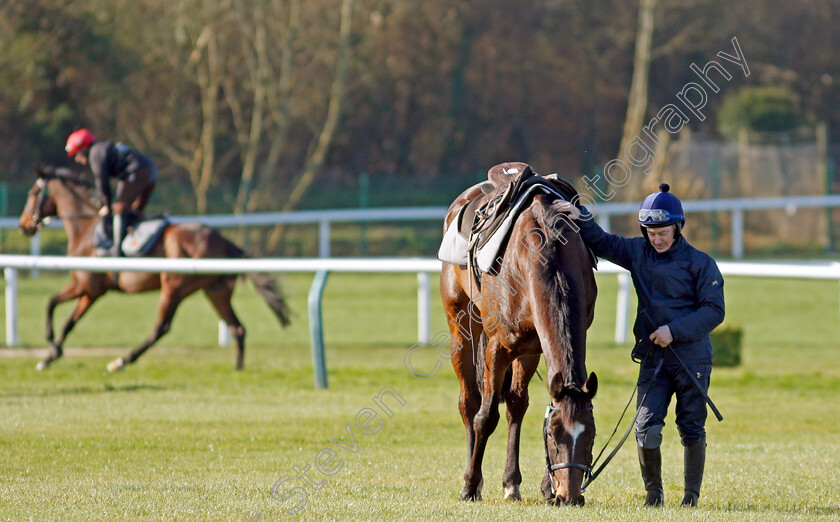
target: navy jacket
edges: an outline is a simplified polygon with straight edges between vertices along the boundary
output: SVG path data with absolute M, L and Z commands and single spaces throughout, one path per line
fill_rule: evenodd
M 658 254 L 645 237 L 627 238 L 605 232 L 588 213 L 584 212 L 578 222 L 582 238 L 597 256 L 604 258 L 630 271 L 638 299 L 637 315 L 634 327 L 635 337 L 649 343 L 648 337 L 656 328 L 667 324 L 674 339 L 672 346 L 682 358 L 711 363 L 713 354 L 709 333 L 723 321 L 725 312 L 723 285 L 724 281 L 714 260 L 708 255 L 694 248 L 681 235 L 667 252 Z M 640 312 L 644 309 L 657 325 L 652 325 Z
M 103 141 L 94 143 L 90 148 L 88 155 L 88 163 L 94 175 L 97 188 L 103 195 L 108 205 L 112 203 L 112 193 L 110 185 L 110 178 L 116 178 L 124 181 L 141 168 L 151 164 L 151 159 L 119 142 Z

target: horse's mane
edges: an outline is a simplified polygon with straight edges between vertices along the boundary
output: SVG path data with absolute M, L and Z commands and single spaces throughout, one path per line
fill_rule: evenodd
M 49 165 L 40 165 L 35 168 L 36 175 L 44 180 L 57 179 L 70 183 L 80 189 L 80 194 L 92 201 L 99 201 L 99 194 L 94 181 L 93 175 L 83 171 L 77 171 L 65 167 Z
M 549 260 L 549 264 L 558 268 L 551 272 L 553 286 L 565 295 L 572 291 L 584 291 L 580 288 L 574 289 L 570 288 L 569 281 L 564 272 L 560 270 L 563 259 L 562 252 L 576 239 L 580 240 L 578 232 L 572 228 L 567 214 L 555 210 L 551 204 L 560 198 L 553 195 L 540 195 L 542 204 L 533 206 L 535 220 L 543 227 L 548 242 L 544 247 L 543 255 Z M 568 324 L 561 330 L 566 334 L 578 327 L 586 329 L 586 325 L 575 324 L 579 321 L 577 314 L 570 313 L 568 301 L 562 298 L 559 302 L 559 319 Z M 564 353 L 563 378 L 564 383 L 569 384 L 575 383 L 576 358 L 583 355 L 577 353 L 573 350 L 568 350 Z M 585 375 L 576 377 L 585 379 Z M 567 344 L 572 345 L 571 338 Z M 576 385 L 583 385 L 579 381 Z M 589 269 L 589 265 L 584 268 Z
M 568 232 L 572 235 L 578 235 L 579 233 L 570 227 L 571 220 L 568 215 L 553 208 L 551 204 L 561 198 L 552 195 L 542 196 L 544 204 L 538 207 L 539 210 L 535 216 L 540 223 L 544 226 L 549 235 L 549 240 L 553 243 L 557 243 L 562 235 Z

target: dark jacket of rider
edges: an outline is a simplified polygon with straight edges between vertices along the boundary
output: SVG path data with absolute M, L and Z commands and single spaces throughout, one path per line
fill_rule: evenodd
M 648 336 L 656 327 L 667 324 L 674 339 L 672 345 L 682 358 L 711 364 L 713 354 L 709 333 L 723 321 L 725 312 L 723 289 L 724 280 L 714 260 L 708 255 L 691 246 L 681 234 L 665 253 L 657 253 L 645 237 L 627 238 L 605 232 L 595 221 L 590 213 L 584 210 L 577 222 L 581 229 L 580 233 L 585 242 L 597 256 L 608 260 L 630 271 L 638 299 L 637 315 L 633 330 L 636 339 L 648 340 Z M 652 325 L 642 313 L 644 309 L 656 324 Z
M 90 167 L 94 175 L 97 188 L 105 199 L 105 203 L 110 207 L 113 199 L 110 183 L 110 177 L 125 181 L 133 174 L 145 166 L 152 165 L 151 159 L 119 142 L 107 141 L 97 141 L 89 148 L 88 159 Z

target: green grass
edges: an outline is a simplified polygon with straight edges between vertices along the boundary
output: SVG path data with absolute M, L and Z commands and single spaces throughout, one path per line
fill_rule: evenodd
M 179 312 L 169 335 L 124 373 L 107 374 L 105 364 L 147 336 L 153 321 L 156 296 L 107 295 L 69 337 L 68 348 L 79 348 L 42 374 L 34 371 L 35 354 L 0 358 L 0 520 L 235 520 L 262 513 L 262 519 L 526 519 L 570 517 L 592 520 L 720 520 L 837 519 L 840 514 L 840 453 L 838 449 L 840 372 L 840 316 L 837 283 L 731 278 L 727 280 L 727 320 L 741 324 L 746 334 L 743 366 L 713 371 L 711 394 L 726 419 L 722 424 L 708 418 L 708 459 L 700 509 L 690 512 L 676 507 L 681 495 L 682 452 L 670 413 L 663 448 L 666 509 L 642 510 L 643 490 L 633 447 L 629 443 L 588 491 L 585 508 L 544 506 L 538 488 L 544 464 L 540 426 L 547 395 L 544 381 L 534 380 L 522 439 L 523 503 L 503 503 L 500 484 L 504 458 L 503 427 L 489 440 L 483 503 L 458 502 L 466 458 L 465 434 L 457 410 L 458 384 L 448 365 L 430 380 L 413 379 L 403 365 L 404 352 L 416 339 L 416 277 L 332 275 L 325 293 L 324 314 L 330 389 L 314 391 L 305 303 L 311 275 L 284 276 L 284 284 L 297 315 L 295 325 L 282 331 L 249 284 L 241 286 L 233 302 L 249 332 L 245 371 L 235 373 L 233 349 L 216 347 L 217 321 L 202 296 L 191 297 Z M 599 276 L 600 300 L 590 338 L 588 368 L 600 376 L 597 404 L 598 448 L 607 438 L 633 386 L 637 368 L 629 359 L 629 347 L 612 343 L 616 285 L 614 276 Z M 20 280 L 21 340 L 30 348 L 42 348 L 45 299 L 65 282 L 66 275 Z M 318 491 L 306 486 L 307 502 L 295 516 L 286 512 L 298 497 L 281 503 L 271 499 L 271 486 L 284 475 L 292 476 L 286 487 L 305 487 L 292 468 L 310 466 L 310 477 L 325 481 Z M 394 417 L 383 416 L 381 432 L 363 436 L 355 425 L 356 414 L 365 408 L 378 409 L 371 398 L 390 386 L 406 400 L 404 407 L 388 399 Z M 343 467 L 325 480 L 315 469 L 316 454 L 333 447 Z M 359 451 L 350 453 L 331 444 L 331 438 L 348 442 L 347 424 L 355 435 Z M 432 350 L 419 350 L 414 362 L 417 367 L 432 368 Z M 433 331 L 445 328 L 440 305 L 435 296 Z M 71 308 L 65 304 L 56 315 L 63 320 Z M 107 355 L 85 348 L 114 347 Z

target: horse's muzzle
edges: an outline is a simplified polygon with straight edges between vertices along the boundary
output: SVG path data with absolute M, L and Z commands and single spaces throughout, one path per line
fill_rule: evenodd
M 549 503 L 558 506 L 585 506 L 585 499 L 583 495 L 578 496 L 570 499 L 563 498 L 558 495 L 553 499 L 549 500 Z
M 568 504 L 574 506 L 584 506 L 585 504 L 585 497 L 582 495 L 572 499 Z

